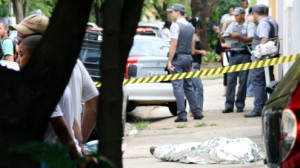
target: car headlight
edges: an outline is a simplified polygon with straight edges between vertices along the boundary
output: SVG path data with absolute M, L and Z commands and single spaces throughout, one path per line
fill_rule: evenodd
M 296 117 L 293 111 L 289 109 L 285 109 L 282 114 L 281 131 L 281 141 L 280 145 L 281 149 L 281 157 L 283 162 L 288 157 L 290 152 L 291 152 L 296 141 L 297 135 L 297 122 Z

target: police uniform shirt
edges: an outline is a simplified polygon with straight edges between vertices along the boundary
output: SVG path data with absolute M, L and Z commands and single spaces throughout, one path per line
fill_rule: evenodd
M 179 28 L 178 24 L 172 24 L 170 29 L 171 31 L 171 39 L 175 39 L 178 40 L 179 36 L 180 29 Z M 175 21 L 181 23 L 186 24 L 191 24 L 184 18 L 180 18 Z
M 242 32 L 241 32 L 243 36 L 250 38 L 253 38 L 254 37 L 255 29 L 256 27 L 254 23 L 245 21 L 242 26 L 243 27 Z M 239 26 L 241 25 L 238 25 L 238 22 L 233 22 L 235 23 L 230 24 L 228 28 L 227 28 L 225 32 L 226 34 L 233 33 L 234 31 L 234 27 Z M 238 51 L 239 49 L 240 51 L 239 47 L 236 46 Z M 241 42 L 243 41 L 239 40 L 237 41 Z M 232 50 L 235 50 L 233 46 Z
M 259 39 L 264 38 L 269 38 L 269 34 L 271 30 L 270 24 L 266 21 L 268 21 L 268 18 L 266 17 L 260 20 L 255 33 L 259 38 Z
M 245 21 L 242 26 L 246 28 L 247 29 L 242 30 L 242 33 L 245 34 L 247 33 L 247 36 L 246 37 L 250 38 L 254 37 L 255 29 L 255 25 L 254 23 Z M 235 23 L 231 23 L 227 29 L 226 28 L 225 34 L 233 33 L 233 29 L 235 26 L 239 26 L 237 22 L 233 22 Z

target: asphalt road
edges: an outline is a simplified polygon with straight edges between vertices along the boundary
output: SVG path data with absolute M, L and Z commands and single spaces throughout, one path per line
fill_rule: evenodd
M 225 97 L 222 96 L 223 90 L 222 79 L 215 80 L 204 80 L 204 111 L 205 119 L 196 121 L 189 117 L 187 123 L 174 123 L 175 118 L 169 113 L 168 108 L 155 106 L 145 107 L 139 107 L 130 114 L 136 119 L 150 121 L 150 125 L 145 129 L 134 135 L 128 135 L 125 139 L 125 151 L 123 157 L 123 164 L 125 168 L 175 168 L 180 167 L 191 168 L 195 167 L 206 168 L 264 168 L 263 161 L 247 164 L 241 164 L 221 165 L 213 164 L 209 165 L 191 164 L 186 164 L 171 162 L 163 162 L 154 158 L 149 151 L 150 146 L 157 146 L 171 143 L 175 144 L 187 142 L 203 141 L 212 139 L 217 137 L 238 138 L 249 138 L 262 147 L 261 130 L 261 118 L 255 118 L 247 119 L 243 117 L 244 113 L 238 113 L 222 114 L 221 112 L 224 107 Z M 253 98 L 247 98 L 246 103 L 246 112 L 251 110 L 253 106 Z

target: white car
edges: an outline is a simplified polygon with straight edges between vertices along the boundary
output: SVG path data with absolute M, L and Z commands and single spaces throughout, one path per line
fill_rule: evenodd
M 152 36 L 143 36 L 137 35 L 134 39 L 134 43 L 130 51 L 127 65 L 126 70 L 126 77 L 130 79 L 135 78 L 141 78 L 156 75 L 164 75 L 168 74 L 166 69 L 169 49 L 169 45 L 160 38 Z M 177 115 L 176 100 L 173 93 L 173 88 L 170 82 L 162 82 L 158 83 L 132 84 L 126 85 L 127 90 L 128 94 L 128 98 L 127 111 L 132 111 L 136 106 L 153 105 L 161 105 L 168 106 L 170 111 L 173 115 Z
M 166 69 L 168 57 L 169 45 L 159 37 L 150 36 L 146 36 L 136 35 L 134 38 L 134 43 L 129 54 L 126 67 L 126 74 L 123 76 L 130 79 L 135 78 L 141 78 L 156 75 L 164 75 L 168 73 Z M 176 100 L 173 93 L 173 88 L 170 82 L 161 82 L 159 83 L 131 84 L 123 86 L 124 97 L 127 101 L 127 112 L 134 110 L 136 106 L 159 105 L 168 106 L 170 111 L 173 115 L 177 115 Z M 82 46 L 81 52 L 79 57 L 87 69 L 94 81 L 100 81 L 101 73 L 99 69 L 99 65 L 101 54 L 100 46 L 102 41 L 97 38 L 92 38 L 96 32 L 87 32 L 91 35 L 87 35 Z M 126 107 L 126 103 L 123 103 L 123 108 Z M 96 34 L 101 36 L 101 33 Z
M 144 35 L 154 36 L 157 37 L 161 37 L 161 32 L 163 28 L 164 24 L 164 22 L 140 22 L 139 24 L 138 22 L 137 34 Z

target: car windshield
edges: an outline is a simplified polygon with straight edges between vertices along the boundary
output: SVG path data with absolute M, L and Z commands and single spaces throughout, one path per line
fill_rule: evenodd
M 169 45 L 165 42 L 163 40 L 157 39 L 140 39 L 136 38 L 129 54 L 130 57 L 134 56 L 134 57 L 153 56 L 157 56 L 166 57 L 169 51 Z

